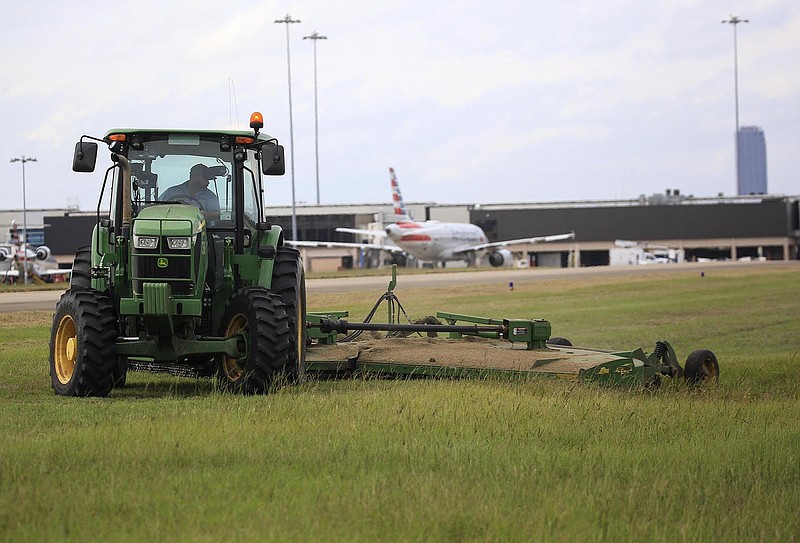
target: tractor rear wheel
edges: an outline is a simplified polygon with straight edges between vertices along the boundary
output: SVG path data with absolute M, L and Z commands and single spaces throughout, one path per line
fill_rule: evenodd
M 116 363 L 115 344 L 117 333 L 116 319 L 112 305 L 108 297 L 96 291 L 69 289 L 63 294 L 56 307 L 51 331 L 50 348 L 50 370 L 52 387 L 56 394 L 64 396 L 106 396 L 113 387 L 113 370 Z
M 306 326 L 306 294 L 304 269 L 298 250 L 287 247 L 278 247 L 275 259 L 275 265 L 273 270 L 272 291 L 279 295 L 285 306 L 290 332 L 290 357 L 291 377 L 298 381 L 305 380 L 305 361 L 308 336 Z
M 689 354 L 685 363 L 684 372 L 684 377 L 690 382 L 696 383 L 705 380 L 717 382 L 719 377 L 719 366 L 718 361 L 715 355 L 712 351 L 703 349 L 694 351 Z
M 562 346 L 574 346 L 567 338 L 557 336 L 553 336 L 546 340 L 546 344 Z
M 268 392 L 278 376 L 291 371 L 290 360 L 290 332 L 286 310 L 278 295 L 257 287 L 249 287 L 238 290 L 230 300 L 222 321 L 221 335 L 225 337 L 239 337 L 243 343 L 242 347 L 246 354 L 239 359 L 221 355 L 218 373 L 218 381 L 223 389 L 247 394 Z
M 74 259 L 70 282 L 70 288 L 76 288 L 87 289 L 91 288 L 91 277 L 90 273 L 91 263 L 91 246 L 82 246 L 77 249 Z

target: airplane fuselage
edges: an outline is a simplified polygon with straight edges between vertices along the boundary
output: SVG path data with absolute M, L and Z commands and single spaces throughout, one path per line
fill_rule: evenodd
M 481 228 L 475 225 L 466 223 L 444 223 L 436 221 L 415 222 L 410 221 L 395 223 L 387 226 L 385 230 L 388 237 L 398 246 L 411 255 L 421 260 L 440 261 L 460 261 L 465 260 L 465 255 L 456 253 L 473 246 L 487 242 L 487 237 Z

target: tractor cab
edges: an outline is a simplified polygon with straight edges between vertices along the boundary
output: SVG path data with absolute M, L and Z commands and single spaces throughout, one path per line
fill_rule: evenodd
M 157 129 L 111 129 L 100 141 L 108 145 L 115 163 L 105 174 L 114 173 L 112 192 L 115 180 L 118 187 L 108 210 L 111 222 L 125 225 L 147 207 L 180 204 L 196 207 L 201 213 L 208 229 L 226 230 L 236 234 L 237 242 L 247 243 L 248 229 L 251 235 L 263 221 L 261 196 L 263 192 L 262 175 L 284 175 L 283 147 L 274 139 L 258 132 L 263 123 L 259 113 L 254 113 L 250 123 L 254 131 L 171 130 Z M 76 146 L 73 170 L 77 172 L 94 172 L 98 145 L 85 135 Z M 149 213 L 167 213 L 166 209 Z
M 114 165 L 107 170 L 103 193 L 111 175 L 111 193 L 106 210 L 110 218 L 103 223 L 99 216 L 104 207 L 102 194 L 98 207 L 98 223 L 106 225 L 95 232 L 95 254 L 101 254 L 100 248 L 106 241 L 110 247 L 121 243 L 130 245 L 134 256 L 152 255 L 161 258 L 165 278 L 178 272 L 170 269 L 169 255 L 193 257 L 197 264 L 207 254 L 209 286 L 213 289 L 220 286 L 225 239 L 232 242 L 235 255 L 247 252 L 258 238 L 280 236 L 274 243 L 283 244 L 282 232 L 265 221 L 262 202 L 263 186 L 262 175 L 283 175 L 285 170 L 282 146 L 274 138 L 258 133 L 264 122 L 258 112 L 251 117 L 252 131 L 136 129 L 111 129 L 100 141 L 108 145 Z M 98 144 L 84 139 L 94 139 L 85 135 L 76 146 L 72 170 L 79 172 L 94 171 Z M 196 294 L 203 285 L 204 270 L 198 269 L 199 274 L 170 281 L 173 293 L 180 295 Z M 135 273 L 133 279 L 134 293 L 142 291 L 136 287 L 142 277 Z M 133 271 L 143 271 L 133 258 Z M 176 266 L 186 266 L 181 258 L 175 258 Z

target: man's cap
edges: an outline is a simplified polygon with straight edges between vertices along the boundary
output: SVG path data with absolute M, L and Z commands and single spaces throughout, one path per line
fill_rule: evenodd
M 190 177 L 198 173 L 206 180 L 214 180 L 216 177 L 206 165 L 200 163 L 193 166 L 190 170 Z

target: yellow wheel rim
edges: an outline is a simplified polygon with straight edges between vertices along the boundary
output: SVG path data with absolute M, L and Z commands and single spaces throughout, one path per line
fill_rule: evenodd
M 238 359 L 226 356 L 223 356 L 222 365 L 222 369 L 226 377 L 229 382 L 236 382 L 241 378 L 244 372 L 244 368 Z M 247 331 L 248 323 L 247 317 L 242 314 L 238 314 L 230 320 L 225 331 L 225 337 L 231 337 L 239 333 Z
M 54 348 L 54 363 L 56 375 L 60 383 L 67 384 L 73 377 L 75 371 L 77 356 L 77 333 L 75 323 L 71 316 L 67 315 L 60 320 L 57 329 Z

